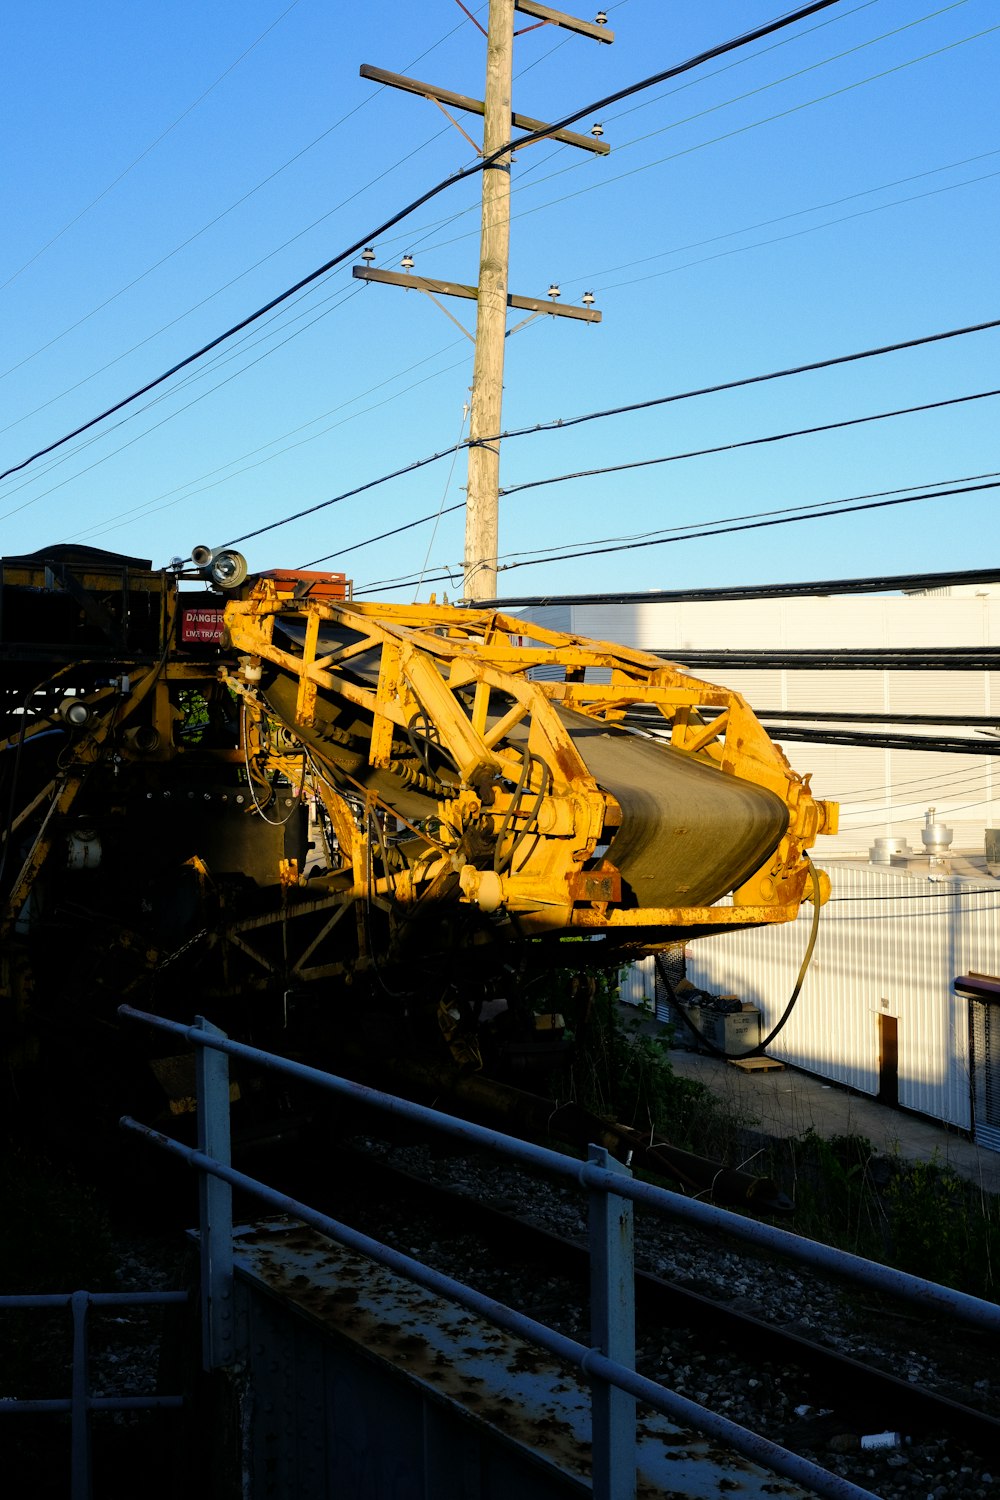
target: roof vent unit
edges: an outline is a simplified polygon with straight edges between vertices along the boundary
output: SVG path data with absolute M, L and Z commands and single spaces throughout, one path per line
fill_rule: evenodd
M 876 838 L 869 852 L 869 860 L 870 864 L 890 865 L 894 858 L 908 859 L 911 853 L 907 839 L 896 837 Z
M 1000 829 L 988 828 L 984 831 L 985 854 L 988 873 L 995 877 L 1000 877 Z
M 925 854 L 932 857 L 944 855 L 948 850 L 953 838 L 953 829 L 935 821 L 936 808 L 930 807 L 925 814 L 925 827 L 920 831 Z

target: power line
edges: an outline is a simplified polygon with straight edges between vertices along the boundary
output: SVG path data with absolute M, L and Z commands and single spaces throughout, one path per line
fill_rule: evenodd
M 576 471 L 504 487 L 500 492 L 505 497 L 522 491 L 584 478 L 594 477 L 726 452 L 788 440 L 792 438 L 822 433 L 971 402 L 1000 395 L 1000 388 L 985 391 L 823 424 L 669 455 Z M 593 555 L 590 551 L 580 556 Z
M 788 111 L 783 111 L 775 115 L 766 117 L 760 120 L 751 122 L 739 127 L 735 130 L 685 148 L 681 151 L 612 177 L 603 177 L 597 182 L 556 199 L 549 199 L 544 203 L 523 210 L 519 213 L 511 216 L 511 221 L 528 216 L 566 201 L 570 198 L 578 197 L 605 187 L 641 172 L 660 166 L 692 153 L 723 142 L 748 131 L 783 118 L 789 113 L 793 113 L 819 103 L 824 102 L 842 92 L 846 92 L 870 82 L 878 81 L 888 73 L 879 73 L 857 81 L 846 88 L 827 95 L 819 96 L 813 99 L 805 101 Z M 546 177 L 536 178 L 534 182 L 526 184 L 524 180 L 537 168 L 529 165 L 521 175 L 518 186 L 514 190 L 515 194 L 521 194 L 528 188 L 535 187 L 571 172 L 577 171 L 588 164 L 584 162 L 575 161 L 570 164 L 550 173 Z M 747 94 L 728 99 L 697 115 L 689 116 L 685 120 L 674 122 L 660 130 L 652 133 L 652 135 L 661 134 L 680 125 L 702 117 L 704 115 L 738 102 L 751 96 Z M 989 28 L 987 32 L 978 33 L 959 42 L 953 43 L 935 52 L 929 53 L 901 64 L 899 68 L 903 68 L 936 56 L 942 51 L 950 50 L 953 46 L 960 45 L 967 41 L 974 40 L 990 31 L 999 28 Z M 439 249 L 472 237 L 477 233 L 476 229 L 472 229 L 451 240 L 439 241 L 433 244 L 428 248 Z M 615 150 L 617 155 L 651 136 L 645 136 L 622 142 L 617 144 Z M 792 73 L 785 78 L 777 80 L 773 80 L 758 90 L 751 91 L 752 93 L 761 92 L 789 79 L 800 75 Z M 557 155 L 561 155 L 565 148 L 558 149 L 536 165 L 540 168 Z M 811 67 L 818 67 L 847 55 L 847 52 L 823 60 L 819 63 L 811 65 Z M 740 59 L 737 63 L 729 64 L 730 68 L 741 65 L 746 61 L 752 61 L 754 57 L 762 55 L 764 53 L 755 53 L 748 59 Z M 927 16 L 906 25 L 915 25 L 932 18 L 943 12 L 935 12 Z M 896 33 L 890 32 L 861 44 L 861 47 L 871 45 L 871 41 L 878 41 Z M 595 276 L 605 273 L 588 273 L 582 280 L 588 283 L 593 282 Z M 682 87 L 688 88 L 704 81 L 703 77 L 698 77 Z M 708 257 L 702 260 L 690 263 L 694 266 L 716 257 Z M 669 93 L 659 97 L 659 99 L 668 98 L 679 90 L 674 90 Z M 828 25 L 842 18 L 838 16 L 822 24 Z M 441 226 L 441 221 L 427 227 L 431 229 Z M 614 283 L 613 285 L 625 285 L 632 284 L 631 282 Z M 464 211 L 462 216 L 467 213 L 473 212 L 471 208 Z M 967 0 L 958 0 L 959 4 L 967 3 Z M 611 115 L 611 120 L 622 116 Z M 836 220 L 831 223 L 845 222 L 843 220 Z M 762 242 L 766 244 L 774 243 L 775 241 Z M 711 77 L 717 76 L 713 73 L 706 76 Z M 675 270 L 685 269 L 688 267 L 680 267 Z M 789 40 L 799 40 L 798 36 Z M 817 229 L 826 226 L 813 226 Z M 889 71 L 898 71 L 898 67 Z M 741 247 L 746 250 L 753 247 Z M 847 16 L 854 13 L 847 11 Z M 807 35 L 810 33 L 806 32 L 799 35 Z M 883 205 L 882 207 L 888 207 L 894 205 Z M 785 236 L 780 238 L 788 238 L 794 236 Z M 955 8 L 953 5 L 945 9 Z M 799 70 L 805 72 L 811 69 Z M 659 102 L 657 99 L 649 102 Z M 850 49 L 851 50 L 860 50 L 860 48 Z M 814 232 L 813 230 L 800 232 Z M 741 252 L 727 252 L 731 253 L 743 253 Z M 623 114 L 630 113 L 626 110 Z M 605 290 L 609 289 L 606 285 Z M 873 212 L 878 210 L 869 210 Z
M 840 515 L 989 490 L 1000 489 L 1000 480 L 985 484 L 960 486 L 917 495 L 906 495 L 896 498 L 836 506 L 820 513 L 787 515 L 760 521 L 728 525 L 717 525 L 682 536 L 677 536 L 597 547 L 582 553 L 548 554 L 525 561 L 500 564 L 497 570 L 502 572 L 551 562 L 577 560 L 585 556 L 593 556 L 663 545 L 749 530 L 830 518 Z M 451 581 L 450 573 L 428 578 L 428 582 Z M 386 581 L 394 587 L 407 587 L 411 579 L 397 583 L 392 580 Z M 377 584 L 365 585 L 366 590 L 384 586 L 380 580 Z
M 707 524 L 720 525 L 725 522 L 752 521 L 770 516 L 812 512 L 824 513 L 829 506 L 904 494 L 914 494 L 947 484 L 961 484 L 1000 477 L 1000 470 L 974 475 L 923 483 L 910 486 L 896 486 L 877 492 L 867 492 L 840 500 L 804 503 L 800 505 L 777 507 L 766 511 L 727 516 L 708 523 L 702 521 L 622 536 L 598 538 L 572 545 L 581 549 L 579 556 L 587 555 L 587 549 L 608 543 L 664 537 L 680 537 Z M 505 553 L 504 557 L 537 557 L 548 553 L 548 546 Z M 664 595 L 658 591 L 649 591 L 648 597 L 656 602 L 662 602 Z M 699 597 L 686 591 L 683 598 Z M 818 587 L 809 586 L 809 592 L 819 592 Z M 771 586 L 760 586 L 763 591 L 768 591 Z M 707 596 L 704 590 L 700 597 Z
M 314 313 L 303 327 L 290 332 L 276 344 L 189 401 L 114 449 L 45 490 L 0 515 L 0 521 L 24 510 L 107 461 L 193 407 L 256 365 L 358 294 L 363 289 L 349 285 L 330 295 L 328 301 L 339 295 L 339 301 L 332 307 L 316 312 L 312 309 L 300 313 L 295 321 Z M 219 354 L 199 370 L 191 373 L 170 390 L 153 397 L 149 402 L 124 416 L 107 431 L 95 433 L 73 453 L 56 460 L 44 473 L 48 473 L 92 445 L 155 406 L 180 394 L 188 387 L 208 378 L 216 371 L 290 326 L 286 324 L 251 343 L 247 334 L 231 351 Z M 37 476 L 28 476 L 20 485 L 12 488 L 10 494 L 30 485 Z
M 621 182 L 645 172 L 745 134 L 764 125 L 783 120 L 815 105 L 837 98 L 869 83 L 879 81 L 918 63 L 926 61 L 967 43 L 1000 30 L 998 24 L 875 74 L 758 120 L 750 122 L 705 141 L 699 142 L 611 177 L 602 177 L 599 182 L 564 194 L 557 198 L 523 211 L 518 217 L 522 217 Z M 581 163 L 573 163 L 531 185 L 536 186 L 555 177 L 577 170 Z
M 398 381 L 461 344 L 463 340 L 455 340 L 334 407 L 213 469 L 180 484 L 126 511 L 107 517 L 101 522 L 64 540 L 76 539 L 88 535 L 99 535 L 115 529 L 114 522 L 128 523 L 173 506 L 252 471 L 306 444 L 318 440 L 346 424 L 410 393 L 423 384 L 464 365 L 465 359 L 413 381 L 402 390 L 333 422 L 306 437 L 298 436 L 318 423 L 345 411 L 349 407 Z M 289 438 L 297 439 L 271 453 L 266 451 Z
M 360 102 L 259 182 L 136 277 L 46 343 L 0 374 L 0 381 L 52 346 L 129 291 L 237 209 L 371 102 L 386 87 L 379 84 L 375 92 Z M 431 136 L 353 193 L 204 298 L 95 371 L 0 430 L 6 432 L 78 389 L 218 296 L 287 248 L 407 162 L 446 132 L 446 127 Z M 455 27 L 410 63 L 408 67 L 414 66 L 461 28 Z
M 834 199 L 817 203 L 761 221 L 703 239 L 676 246 L 653 255 L 570 278 L 566 276 L 565 281 L 597 283 L 601 277 L 659 261 L 673 255 L 697 249 L 809 214 L 821 212 L 878 192 L 882 192 L 935 175 L 979 162 L 999 154 L 997 148 L 915 173 Z M 602 290 L 632 284 L 671 272 L 652 272 L 646 276 L 603 285 Z M 908 198 L 877 206 L 881 209 L 891 208 L 915 200 Z M 814 228 L 822 228 L 845 221 L 838 218 Z M 962 186 L 967 184 L 954 184 L 950 186 Z M 700 261 L 689 264 L 704 264 Z
M 22 469 L 83 433 L 155 388 L 342 263 L 367 243 L 396 225 L 424 204 L 453 186 L 486 170 L 508 153 L 512 143 L 507 141 L 499 150 L 437 183 L 355 242 L 269 301 L 156 377 L 89 420 L 0 473 L 0 480 Z M 520 137 L 516 145 L 522 147 L 575 123 L 582 117 L 683 73 L 836 4 L 840 0 L 812 0 L 812 3 L 700 53 L 689 59 L 586 105 L 548 126 Z
M 896 789 L 919 787 L 924 788 L 908 801 L 904 801 L 900 806 L 918 806 L 943 785 L 963 785 L 967 782 L 979 782 L 983 777 L 988 781 L 992 773 L 992 767 L 988 766 L 970 770 L 957 776 L 950 772 L 905 779 L 854 790 L 839 799 L 842 806 L 846 803 L 857 801 L 863 804 L 869 800 L 867 793 L 894 794 Z M 886 803 L 882 806 L 891 807 L 895 803 Z M 980 788 L 969 786 L 968 790 L 975 790 Z
M 550 593 L 508 597 L 491 602 L 502 607 L 533 605 L 584 605 L 727 601 L 910 591 L 997 582 L 1000 577 L 1000 565 L 989 568 L 941 572 L 883 575 L 858 578 L 798 581 L 764 585 L 692 586 L 681 590 L 607 591 L 599 593 L 554 595 Z M 930 488 L 928 484 L 852 497 L 856 499 L 876 498 L 880 495 Z M 997 471 L 954 480 L 934 481 L 936 485 L 999 477 Z M 749 516 L 724 519 L 753 519 Z
M 953 169 L 954 167 L 967 164 L 972 161 L 979 160 L 992 155 L 997 155 L 996 150 L 986 153 L 981 153 L 980 156 L 932 169 L 914 176 L 897 180 L 900 182 L 911 181 L 917 178 L 932 175 L 937 172 Z M 946 192 L 981 181 L 998 174 L 994 173 L 980 178 L 972 179 L 968 182 L 948 185 L 942 188 L 933 190 L 934 193 Z M 860 211 L 864 214 L 883 211 L 888 208 L 899 206 L 904 203 L 916 201 L 916 197 L 907 199 L 897 200 L 892 203 L 880 205 L 868 210 Z M 410 529 L 414 525 L 423 523 L 415 522 L 388 532 L 382 533 L 370 540 L 383 540 L 400 532 Z M 898 185 L 898 183 L 888 183 L 876 188 L 864 190 L 864 193 L 849 195 L 848 199 L 834 200 L 838 202 L 848 201 L 852 198 L 862 196 L 867 193 L 883 190 L 887 187 Z M 801 231 L 796 231 L 796 234 L 812 233 L 819 229 L 827 228 L 832 224 L 844 222 L 842 218 Z M 776 242 L 772 240 L 764 242 L 759 242 L 753 245 L 740 247 L 736 250 L 723 253 L 728 254 L 741 253 L 745 250 L 760 248 L 762 244 L 770 244 Z M 703 264 L 705 261 L 689 263 L 681 267 L 677 267 L 665 272 L 653 273 L 654 276 L 659 275 L 673 274 L 673 272 L 690 268 L 691 264 Z M 816 205 L 811 208 L 796 211 L 797 214 L 812 212 L 829 205 Z M 338 554 L 329 554 L 323 558 L 315 561 L 325 561 Z M 746 230 L 730 231 L 730 235 L 746 232 Z M 629 282 L 622 282 L 615 285 L 634 284 Z M 779 216 L 781 218 L 795 217 L 792 215 Z M 777 220 L 765 221 L 766 223 L 781 222 Z M 357 547 L 366 545 L 369 543 L 358 543 Z M 915 195 L 921 197 L 929 196 L 933 194 Z M 755 226 L 748 226 L 748 228 L 763 227 L 760 225 Z M 448 511 L 456 509 L 461 507 L 450 507 Z M 350 551 L 356 550 L 356 547 L 350 547 Z M 787 238 L 795 236 L 783 236 L 779 238 Z M 860 215 L 851 215 L 847 217 L 856 217 Z M 718 238 L 725 238 L 730 236 L 719 236 Z M 680 249 L 693 247 L 677 247 Z M 450 366 L 449 370 L 458 366 Z M 310 566 L 313 564 L 305 564 L 302 566 Z M 445 510 L 444 514 L 450 513 Z M 642 279 L 652 279 L 650 278 L 638 278 Z M 710 243 L 710 241 L 700 243 Z
M 1000 319 L 996 319 L 825 359 L 765 373 L 687 390 L 624 405 L 505 431 L 482 441 L 486 442 L 505 441 L 538 433 L 566 429 L 590 422 L 798 375 L 935 343 L 999 327 Z M 313 514 L 362 491 L 353 488 L 238 538 L 228 545 L 233 545 Z M 449 455 L 452 450 L 447 448 L 372 481 L 360 488 L 367 490 Z
M 820 513 L 790 515 L 754 522 L 715 526 L 681 536 L 619 544 L 591 549 L 584 553 L 553 554 L 535 559 L 535 563 L 578 559 L 584 556 L 591 556 L 699 539 L 729 533 L 822 519 L 858 512 L 1000 488 L 1000 481 L 983 484 L 964 486 L 925 493 L 832 508 Z M 533 564 L 529 562 L 505 564 L 505 571 Z
M 571 417 L 566 417 L 507 431 L 487 441 L 506 440 L 528 434 L 568 428 L 607 417 L 623 415 L 705 395 L 714 394 L 846 364 L 952 339 L 1000 327 L 1000 318 L 916 338 L 883 345 L 765 373 L 683 391 Z
M 636 593 L 616 593 L 599 595 L 523 596 L 494 601 L 503 606 L 534 604 L 553 605 L 654 602 L 660 603 L 678 600 L 760 597 L 773 597 L 789 594 L 838 592 L 837 584 L 811 583 L 794 585 L 759 585 L 746 588 L 685 590 L 676 592 L 653 590 Z M 946 484 L 958 484 L 1000 477 L 1000 471 L 906 486 L 899 486 L 876 492 L 868 492 L 838 500 L 828 500 L 721 518 L 707 524 L 720 525 L 725 522 L 750 521 L 774 515 L 824 511 L 829 507 L 900 494 L 913 494 Z M 707 523 L 699 522 L 637 534 L 629 537 L 605 538 L 577 544 L 583 550 L 573 555 L 586 556 L 587 550 L 607 542 L 666 537 L 684 539 L 683 534 Z M 300 565 L 308 568 L 429 522 L 434 516 L 426 515 L 387 532 Z M 912 583 L 915 576 L 921 579 L 928 575 L 909 575 L 903 580 L 851 580 L 847 583 L 866 582 L 870 587 L 861 591 L 883 591 L 892 584 Z M 988 573 L 930 575 L 934 578 L 980 582 L 1000 575 L 999 567 Z M 502 554 L 501 559 L 516 557 L 541 557 L 549 551 L 546 547 Z M 462 509 L 462 502 L 441 513 L 446 514 Z M 851 591 L 842 580 L 842 591 Z
M 10 285 L 54 244 L 111 192 L 179 125 L 237 68 L 298 4 L 299 0 L 292 1 L 265 30 L 178 116 L 94 198 L 0 285 L 0 292 Z

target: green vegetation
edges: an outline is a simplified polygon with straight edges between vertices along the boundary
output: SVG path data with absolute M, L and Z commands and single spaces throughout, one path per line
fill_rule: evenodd
M 1000 1199 L 983 1193 L 941 1161 L 906 1162 L 897 1154 L 879 1155 L 867 1137 L 851 1134 L 824 1140 L 811 1128 L 795 1139 L 769 1138 L 754 1121 L 737 1116 L 703 1085 L 677 1076 L 670 1065 L 670 1028 L 653 1037 L 642 1032 L 643 1015 L 625 1020 L 617 1003 L 617 973 L 601 971 L 567 982 L 558 1000 L 576 1044 L 569 1079 L 569 1095 L 583 1106 L 659 1140 L 734 1167 L 746 1166 L 758 1176 L 772 1178 L 796 1205 L 790 1227 L 802 1235 L 981 1297 L 996 1301 L 1000 1259 Z
M 568 1035 L 575 1043 L 568 1079 L 554 1080 L 553 1093 L 561 1097 L 568 1095 L 582 1107 L 653 1137 L 690 1149 L 699 1149 L 694 1143 L 722 1121 L 710 1092 L 701 1085 L 676 1075 L 669 1063 L 669 1032 L 656 1037 L 643 1034 L 640 1028 L 647 1015 L 625 1021 L 617 1002 L 619 975 L 615 970 L 596 970 L 568 978 L 553 1003 L 565 1017 Z

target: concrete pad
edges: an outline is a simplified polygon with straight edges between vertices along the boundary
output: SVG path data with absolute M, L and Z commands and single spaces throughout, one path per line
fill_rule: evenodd
M 896 1155 L 906 1161 L 934 1161 L 992 1194 L 1000 1194 L 1000 1153 L 977 1146 L 962 1133 L 901 1109 L 883 1105 L 875 1100 L 791 1067 L 748 1071 L 712 1056 L 674 1049 L 669 1056 L 675 1074 L 701 1082 L 736 1113 L 749 1118 L 764 1133 L 781 1138 L 802 1136 L 810 1128 L 825 1139 L 851 1134 L 867 1137 L 881 1154 Z

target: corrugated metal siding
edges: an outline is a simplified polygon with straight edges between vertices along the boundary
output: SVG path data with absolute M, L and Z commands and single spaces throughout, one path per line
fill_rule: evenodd
M 625 971 L 619 984 L 619 998 L 622 1002 L 638 1006 L 655 1006 L 656 996 L 656 975 L 654 958 L 650 955 L 633 962 Z
M 971 971 L 996 973 L 1000 964 L 1000 887 L 983 892 L 983 883 L 954 878 L 933 882 L 901 872 L 836 866 L 830 870 L 834 893 L 823 911 L 814 959 L 789 1022 L 768 1051 L 778 1057 L 869 1095 L 878 1094 L 878 1011 L 896 1016 L 898 1025 L 899 1104 L 967 1130 L 971 1125 L 969 1032 L 966 1006 L 951 991 L 955 975 Z M 777 1021 L 791 992 L 809 935 L 810 907 L 791 925 L 699 940 L 690 947 L 687 965 L 691 981 L 714 993 L 736 993 L 760 1007 L 766 1033 Z
M 919 595 L 588 606 L 545 606 L 531 612 L 550 626 L 632 646 L 669 651 L 683 662 L 685 649 L 818 647 L 830 644 L 862 647 L 1000 644 L 1000 598 Z M 1000 826 L 1000 790 L 991 757 L 933 752 L 844 747 L 789 741 L 783 749 L 796 770 L 811 772 L 816 795 L 841 802 L 841 833 L 818 844 L 817 857 L 865 855 L 878 836 L 905 837 L 918 853 L 924 810 L 931 805 L 955 833 L 953 849 L 982 852 L 984 827 Z M 744 695 L 753 706 L 771 712 L 789 709 L 841 712 L 941 712 L 989 715 L 1000 710 L 1000 673 L 713 669 L 704 676 Z

